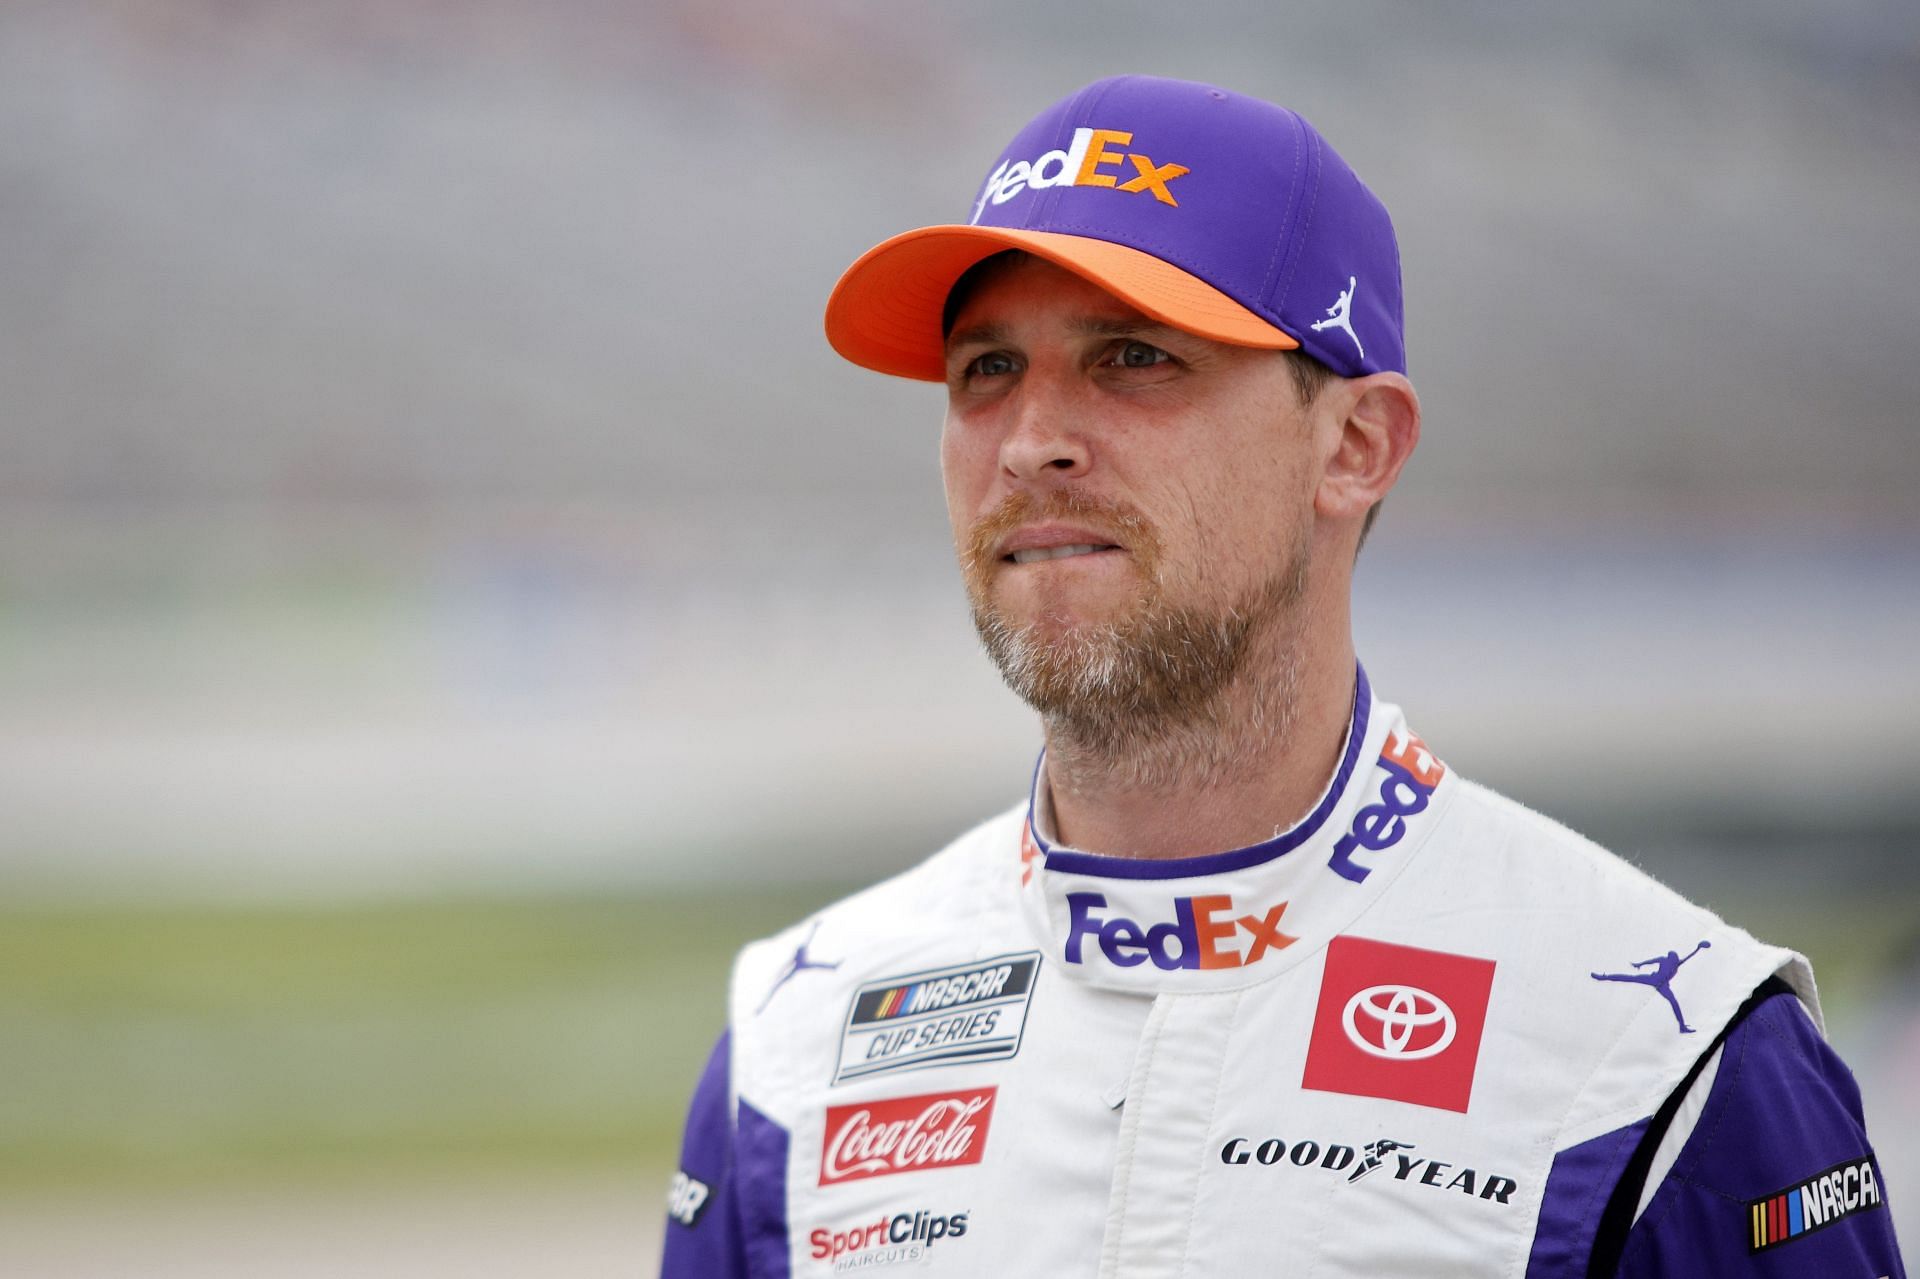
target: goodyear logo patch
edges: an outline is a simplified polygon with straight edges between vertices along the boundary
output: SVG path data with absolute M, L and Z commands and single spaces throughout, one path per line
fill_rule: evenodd
M 1008 1059 L 1018 1053 L 1039 962 L 1038 952 L 1002 956 L 969 964 L 888 978 L 861 986 L 852 1001 L 843 1034 L 833 1083 L 935 1065 Z
M 1884 1206 L 1871 1156 L 1839 1164 L 1787 1189 L 1746 1204 L 1749 1215 L 1749 1251 L 1755 1253 L 1775 1247 L 1864 1211 Z

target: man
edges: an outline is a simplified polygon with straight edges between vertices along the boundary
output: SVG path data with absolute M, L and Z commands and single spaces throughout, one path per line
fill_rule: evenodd
M 1418 442 L 1420 406 L 1405 373 L 1397 248 L 1386 211 L 1311 126 L 1287 110 L 1203 85 L 1131 76 L 1090 85 L 1033 120 L 991 169 L 966 225 L 923 228 L 880 244 L 846 272 L 827 307 L 829 339 L 858 365 L 947 385 L 942 471 L 960 562 L 980 635 L 1011 686 L 1040 713 L 1046 742 L 1029 799 L 916 868 L 742 953 L 734 975 L 730 1023 L 696 1092 L 667 1225 L 668 1276 L 821 1275 L 895 1266 L 974 1276 L 1899 1274 L 1882 1187 L 1851 1077 L 1822 1041 L 1811 975 L 1800 956 L 1759 943 L 1563 829 L 1457 776 L 1371 688 L 1352 651 L 1351 571 L 1368 523 Z

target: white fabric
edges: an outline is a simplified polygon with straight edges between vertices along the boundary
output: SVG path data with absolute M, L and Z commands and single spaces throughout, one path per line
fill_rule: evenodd
M 1288 852 L 1260 863 L 1173 879 L 1114 878 L 1060 850 L 1039 852 L 1023 806 L 983 825 L 925 863 L 743 953 L 733 980 L 733 1080 L 738 1096 L 788 1130 L 787 1218 L 795 1277 L 859 1272 L 890 1256 L 901 1273 L 1153 1277 L 1278 1272 L 1374 1279 L 1386 1274 L 1523 1275 L 1554 1154 L 1651 1115 L 1752 989 L 1777 970 L 1811 1000 L 1811 980 L 1800 957 L 1759 943 L 1567 830 L 1448 772 L 1413 738 L 1396 707 L 1370 701 L 1353 771 L 1316 828 Z M 1403 972 L 1492 972 L 1464 1109 L 1305 1085 L 1330 958 L 1384 947 L 1439 953 Z M 859 993 L 914 974 L 1038 950 L 1041 957 L 1015 1056 L 873 1074 L 834 1085 Z M 991 1121 L 969 1137 L 979 1158 L 821 1184 L 829 1111 L 993 1088 Z M 812 1240 L 921 1212 L 966 1216 L 966 1233 L 920 1246 L 816 1258 Z M 1179 924 L 1182 908 L 1214 929 L 1215 968 L 1162 968 L 1142 957 L 1148 928 Z M 1681 1033 L 1666 999 L 1644 982 L 1593 979 L 1707 941 L 1669 979 L 1693 1033 Z M 1408 809 L 1418 797 L 1395 784 L 1394 759 L 1434 782 L 1401 828 L 1367 813 L 1391 793 Z M 1077 893 L 1085 918 L 1131 921 L 1108 932 L 1119 966 L 1083 930 L 1077 963 L 1067 958 Z M 1365 869 L 1360 881 L 1333 872 L 1341 839 L 1359 829 L 1384 847 L 1350 846 L 1346 865 Z M 1395 1013 L 1391 989 L 1372 996 L 1385 1035 L 1389 1016 L 1426 1015 L 1416 996 Z M 1287 942 L 1256 952 L 1256 931 L 1276 905 Z M 803 968 L 767 997 L 804 941 L 809 959 L 837 966 Z M 1376 1169 L 1354 1178 L 1368 1145 L 1391 1142 Z

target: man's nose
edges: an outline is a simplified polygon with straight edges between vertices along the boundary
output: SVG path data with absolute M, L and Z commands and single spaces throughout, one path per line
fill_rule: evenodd
M 1008 476 L 1025 481 L 1076 478 L 1086 473 L 1092 462 L 1091 450 L 1078 413 L 1067 398 L 1031 382 L 1020 389 L 1017 402 L 1012 406 L 1013 419 L 1001 443 L 1000 462 Z

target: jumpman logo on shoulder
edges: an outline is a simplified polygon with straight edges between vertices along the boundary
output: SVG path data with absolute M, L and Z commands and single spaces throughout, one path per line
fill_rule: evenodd
M 803 971 L 808 969 L 831 970 L 837 969 L 841 961 L 822 962 L 810 958 L 808 952 L 820 925 L 817 919 L 805 939 L 796 948 L 786 967 L 772 985 L 756 1011 L 756 1015 L 767 1007 L 776 993 L 789 981 Z
M 1638 983 L 1651 986 L 1666 1000 L 1675 1015 L 1680 1034 L 1696 1033 L 1694 1028 L 1687 1025 L 1678 1002 L 1671 989 L 1671 984 L 1681 966 L 1702 950 L 1711 948 L 1711 942 L 1703 939 L 1684 957 L 1672 949 L 1664 955 L 1633 963 L 1632 968 L 1643 971 L 1609 974 L 1589 973 L 1594 980 Z
M 1340 293 L 1334 304 L 1326 310 L 1327 319 L 1309 325 L 1316 332 L 1337 328 L 1346 331 L 1355 343 L 1361 358 L 1365 358 L 1364 347 L 1351 325 L 1350 312 L 1353 298 L 1357 288 L 1357 278 L 1350 276 L 1348 288 Z

